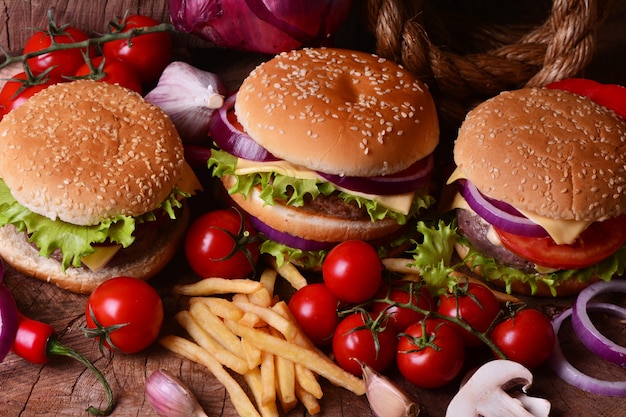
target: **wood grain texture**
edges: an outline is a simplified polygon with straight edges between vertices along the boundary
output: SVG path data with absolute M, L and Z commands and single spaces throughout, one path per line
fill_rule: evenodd
M 86 297 L 65 292 L 51 285 L 19 274 L 9 268 L 5 280 L 19 307 L 26 315 L 50 324 L 57 330 L 61 342 L 83 353 L 99 367 L 112 385 L 117 405 L 112 417 L 146 417 L 156 415 L 144 397 L 144 385 L 148 376 L 157 369 L 167 368 L 191 387 L 210 416 L 237 417 L 236 412 L 224 388 L 202 367 L 181 358 L 156 345 L 144 352 L 132 355 L 112 354 L 101 355 L 96 342 L 85 338 L 81 329 L 85 325 L 84 312 Z M 103 406 L 104 393 L 96 379 L 78 363 L 66 358 L 56 358 L 44 366 L 32 365 L 11 353 L 0 366 L 0 415 L 10 417 L 58 416 L 71 417 L 87 416 L 85 409 L 90 405 Z M 121 14 L 125 10 L 150 11 L 153 16 L 165 12 L 164 0 L 146 1 L 46 1 L 0 0 L 0 44 L 11 50 L 20 47 L 28 27 L 35 27 L 45 23 L 45 11 L 51 6 L 64 9 L 64 15 L 77 22 L 88 22 L 89 27 L 103 27 L 110 15 Z M 535 381 L 530 394 L 550 399 L 554 417 L 593 416 L 614 417 L 623 415 L 624 400 L 589 394 L 572 387 L 557 377 L 546 365 L 534 371 Z M 626 2 L 619 1 L 614 4 L 615 11 L 603 26 L 598 53 L 588 70 L 588 76 L 606 82 L 626 84 L 626 29 L 623 25 L 626 14 Z M 194 50 L 191 58 L 195 64 L 222 76 L 233 89 L 261 57 L 216 49 Z M 180 252 L 173 262 L 160 274 L 151 281 L 164 299 L 167 319 L 162 334 L 183 333 L 173 319 L 174 314 L 186 305 L 187 299 L 173 295 L 171 289 L 174 284 L 195 279 Z M 575 365 L 599 378 L 626 380 L 626 370 L 604 363 L 596 358 L 577 342 L 568 320 L 564 325 L 560 336 L 565 353 Z M 366 400 L 323 381 L 324 396 L 321 401 L 321 417 L 373 417 Z M 418 390 L 402 381 L 393 368 L 389 374 L 408 390 L 422 406 L 422 417 L 443 417 L 449 401 L 457 390 L 458 382 L 446 388 L 434 390 Z M 539 308 L 557 311 L 571 305 L 573 299 L 528 299 L 528 303 Z M 603 322 L 603 330 L 621 344 L 626 344 L 623 322 L 607 318 Z M 478 350 L 470 352 L 466 371 L 490 357 L 487 352 Z M 299 406 L 285 417 L 307 417 L 305 410 Z M 617 301 L 626 306 L 626 298 L 620 297 Z

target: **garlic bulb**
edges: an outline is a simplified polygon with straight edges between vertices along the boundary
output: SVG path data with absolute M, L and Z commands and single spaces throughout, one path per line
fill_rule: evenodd
M 144 97 L 147 101 L 161 108 L 171 119 L 176 127 L 179 134 L 184 142 L 201 144 L 208 142 L 209 123 L 214 110 L 222 106 L 226 89 L 222 82 L 217 75 L 210 72 L 204 71 L 184 62 L 176 61 L 169 64 L 163 72 L 156 87 Z
M 181 381 L 166 370 L 160 369 L 151 374 L 146 383 L 146 398 L 150 404 L 161 417 L 208 417 L 191 391 Z
M 417 417 L 420 412 L 420 406 L 412 400 L 408 394 L 390 380 L 378 373 L 366 364 L 361 363 L 363 377 L 365 382 L 366 390 L 366 395 L 372 411 L 378 417 Z

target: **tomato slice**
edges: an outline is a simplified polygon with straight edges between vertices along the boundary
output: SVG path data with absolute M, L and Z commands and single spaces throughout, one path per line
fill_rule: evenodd
M 494 227 L 504 247 L 521 257 L 544 267 L 563 269 L 581 269 L 597 263 L 605 259 L 617 251 L 626 241 L 626 214 L 600 222 L 592 223 L 579 237 L 573 244 L 560 245 L 555 243 L 549 236 L 536 238 L 516 235 Z

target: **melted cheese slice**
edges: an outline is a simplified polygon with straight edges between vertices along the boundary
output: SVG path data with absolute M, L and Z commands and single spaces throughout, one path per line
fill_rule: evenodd
M 235 171 L 235 175 L 246 175 L 261 172 L 275 172 L 279 174 L 295 178 L 302 179 L 325 180 L 319 176 L 316 172 L 283 160 L 262 162 L 241 159 L 238 159 Z M 338 190 L 346 192 L 356 196 L 375 201 L 383 206 L 399 213 L 408 214 L 413 203 L 415 193 L 412 192 L 403 194 L 393 195 L 380 195 L 363 193 L 350 190 L 334 185 Z
M 91 270 L 95 272 L 105 267 L 122 247 L 122 245 L 108 245 L 104 246 L 95 246 L 92 254 L 82 257 L 81 262 Z M 193 195 L 202 190 L 202 186 L 192 169 L 187 162 L 184 162 L 181 177 L 176 186 L 182 191 Z
M 101 269 L 106 266 L 115 255 L 122 247 L 122 245 L 110 245 L 108 246 L 98 246 L 94 247 L 95 252 L 89 255 L 85 256 L 81 258 L 81 262 L 91 270 L 95 272 Z
M 541 216 L 518 209 L 522 214 L 544 228 L 553 240 L 558 244 L 572 244 L 585 229 L 593 222 L 589 221 L 560 220 Z M 471 209 L 463 197 L 457 192 L 452 202 L 452 208 L 456 208 Z M 458 167 L 450 177 L 447 182 L 449 184 L 459 179 L 466 179 L 466 177 Z

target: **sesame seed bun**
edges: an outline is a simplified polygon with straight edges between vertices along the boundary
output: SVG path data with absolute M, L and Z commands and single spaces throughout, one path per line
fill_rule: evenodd
M 314 48 L 285 52 L 258 66 L 243 82 L 237 94 L 235 109 L 238 120 L 250 136 L 275 156 L 309 169 L 335 175 L 360 176 L 373 176 L 386 175 L 401 171 L 433 152 L 439 141 L 439 127 L 434 103 L 426 85 L 419 81 L 409 72 L 392 62 L 368 53 L 330 48 Z
M 169 194 L 181 176 L 183 164 L 183 146 L 173 124 L 163 111 L 147 102 L 139 95 L 116 85 L 84 80 L 50 86 L 4 117 L 0 125 L 0 176 L 5 182 L 18 202 L 32 211 L 54 220 L 58 219 L 77 225 L 91 225 L 120 214 L 133 217 L 154 210 Z
M 0 256 L 17 271 L 25 275 L 48 282 L 68 291 L 81 294 L 89 294 L 101 283 L 111 278 L 119 276 L 129 276 L 144 280 L 152 278 L 172 260 L 183 240 L 189 220 L 189 211 L 186 204 L 175 220 L 163 223 L 156 233 L 150 233 L 145 236 L 139 237 L 137 241 L 127 248 L 122 248 L 109 264 L 100 270 L 93 271 L 84 266 L 63 270 L 59 261 L 55 259 L 40 256 L 38 250 L 28 242 L 26 233 L 18 232 L 13 225 L 0 226 Z
M 454 161 L 471 182 L 485 195 L 508 203 L 519 209 L 542 216 L 562 220 L 595 221 L 619 216 L 626 207 L 626 124 L 622 118 L 587 98 L 565 91 L 540 88 L 528 88 L 503 93 L 481 104 L 468 114 L 459 131 L 454 150 Z

